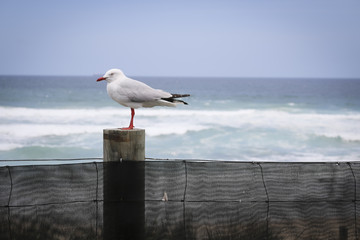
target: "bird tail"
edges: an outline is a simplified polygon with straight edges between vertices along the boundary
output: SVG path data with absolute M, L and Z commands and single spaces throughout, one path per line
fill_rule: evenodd
M 182 103 L 186 105 L 188 105 L 188 103 L 182 100 L 176 98 L 188 97 L 191 95 L 189 94 L 172 94 L 172 96 L 168 98 L 160 98 L 163 100 L 173 103 Z

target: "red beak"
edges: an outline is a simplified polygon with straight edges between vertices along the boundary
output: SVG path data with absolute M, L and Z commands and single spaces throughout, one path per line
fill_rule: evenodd
M 106 78 L 102 77 L 101 77 L 97 79 L 97 83 L 99 81 L 106 80 Z

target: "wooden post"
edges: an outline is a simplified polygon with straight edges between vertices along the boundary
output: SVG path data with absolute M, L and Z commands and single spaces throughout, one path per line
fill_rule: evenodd
M 104 207 L 104 239 L 145 239 L 145 234 L 145 160 L 145 130 L 141 129 L 126 130 L 116 129 L 106 129 L 103 131 L 104 135 Z
M 103 145 L 104 155 L 104 162 L 112 161 L 131 160 L 145 160 L 145 130 L 143 129 L 124 130 L 118 129 L 104 129 L 103 133 L 104 143 L 103 141 L 104 147 Z

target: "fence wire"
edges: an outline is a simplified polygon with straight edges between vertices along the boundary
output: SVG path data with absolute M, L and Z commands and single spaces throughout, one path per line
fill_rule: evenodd
M 360 169 L 360 162 L 338 163 L 265 163 L 178 160 L 174 161 L 153 161 L 131 162 L 126 161 L 111 163 L 96 162 L 58 165 L 41 165 L 0 167 L 0 239 L 172 239 L 358 239 L 359 229 L 358 217 L 359 211 L 357 207 Z

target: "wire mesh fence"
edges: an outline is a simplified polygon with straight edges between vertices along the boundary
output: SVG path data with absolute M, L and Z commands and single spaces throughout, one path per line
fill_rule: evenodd
M 360 163 L 356 162 L 345 163 L 262 163 L 207 161 L 153 161 L 131 162 L 126 161 L 107 163 L 98 162 L 56 165 L 9 166 L 0 168 L 0 239 L 174 239 L 358 239 L 359 232 L 358 211 Z

